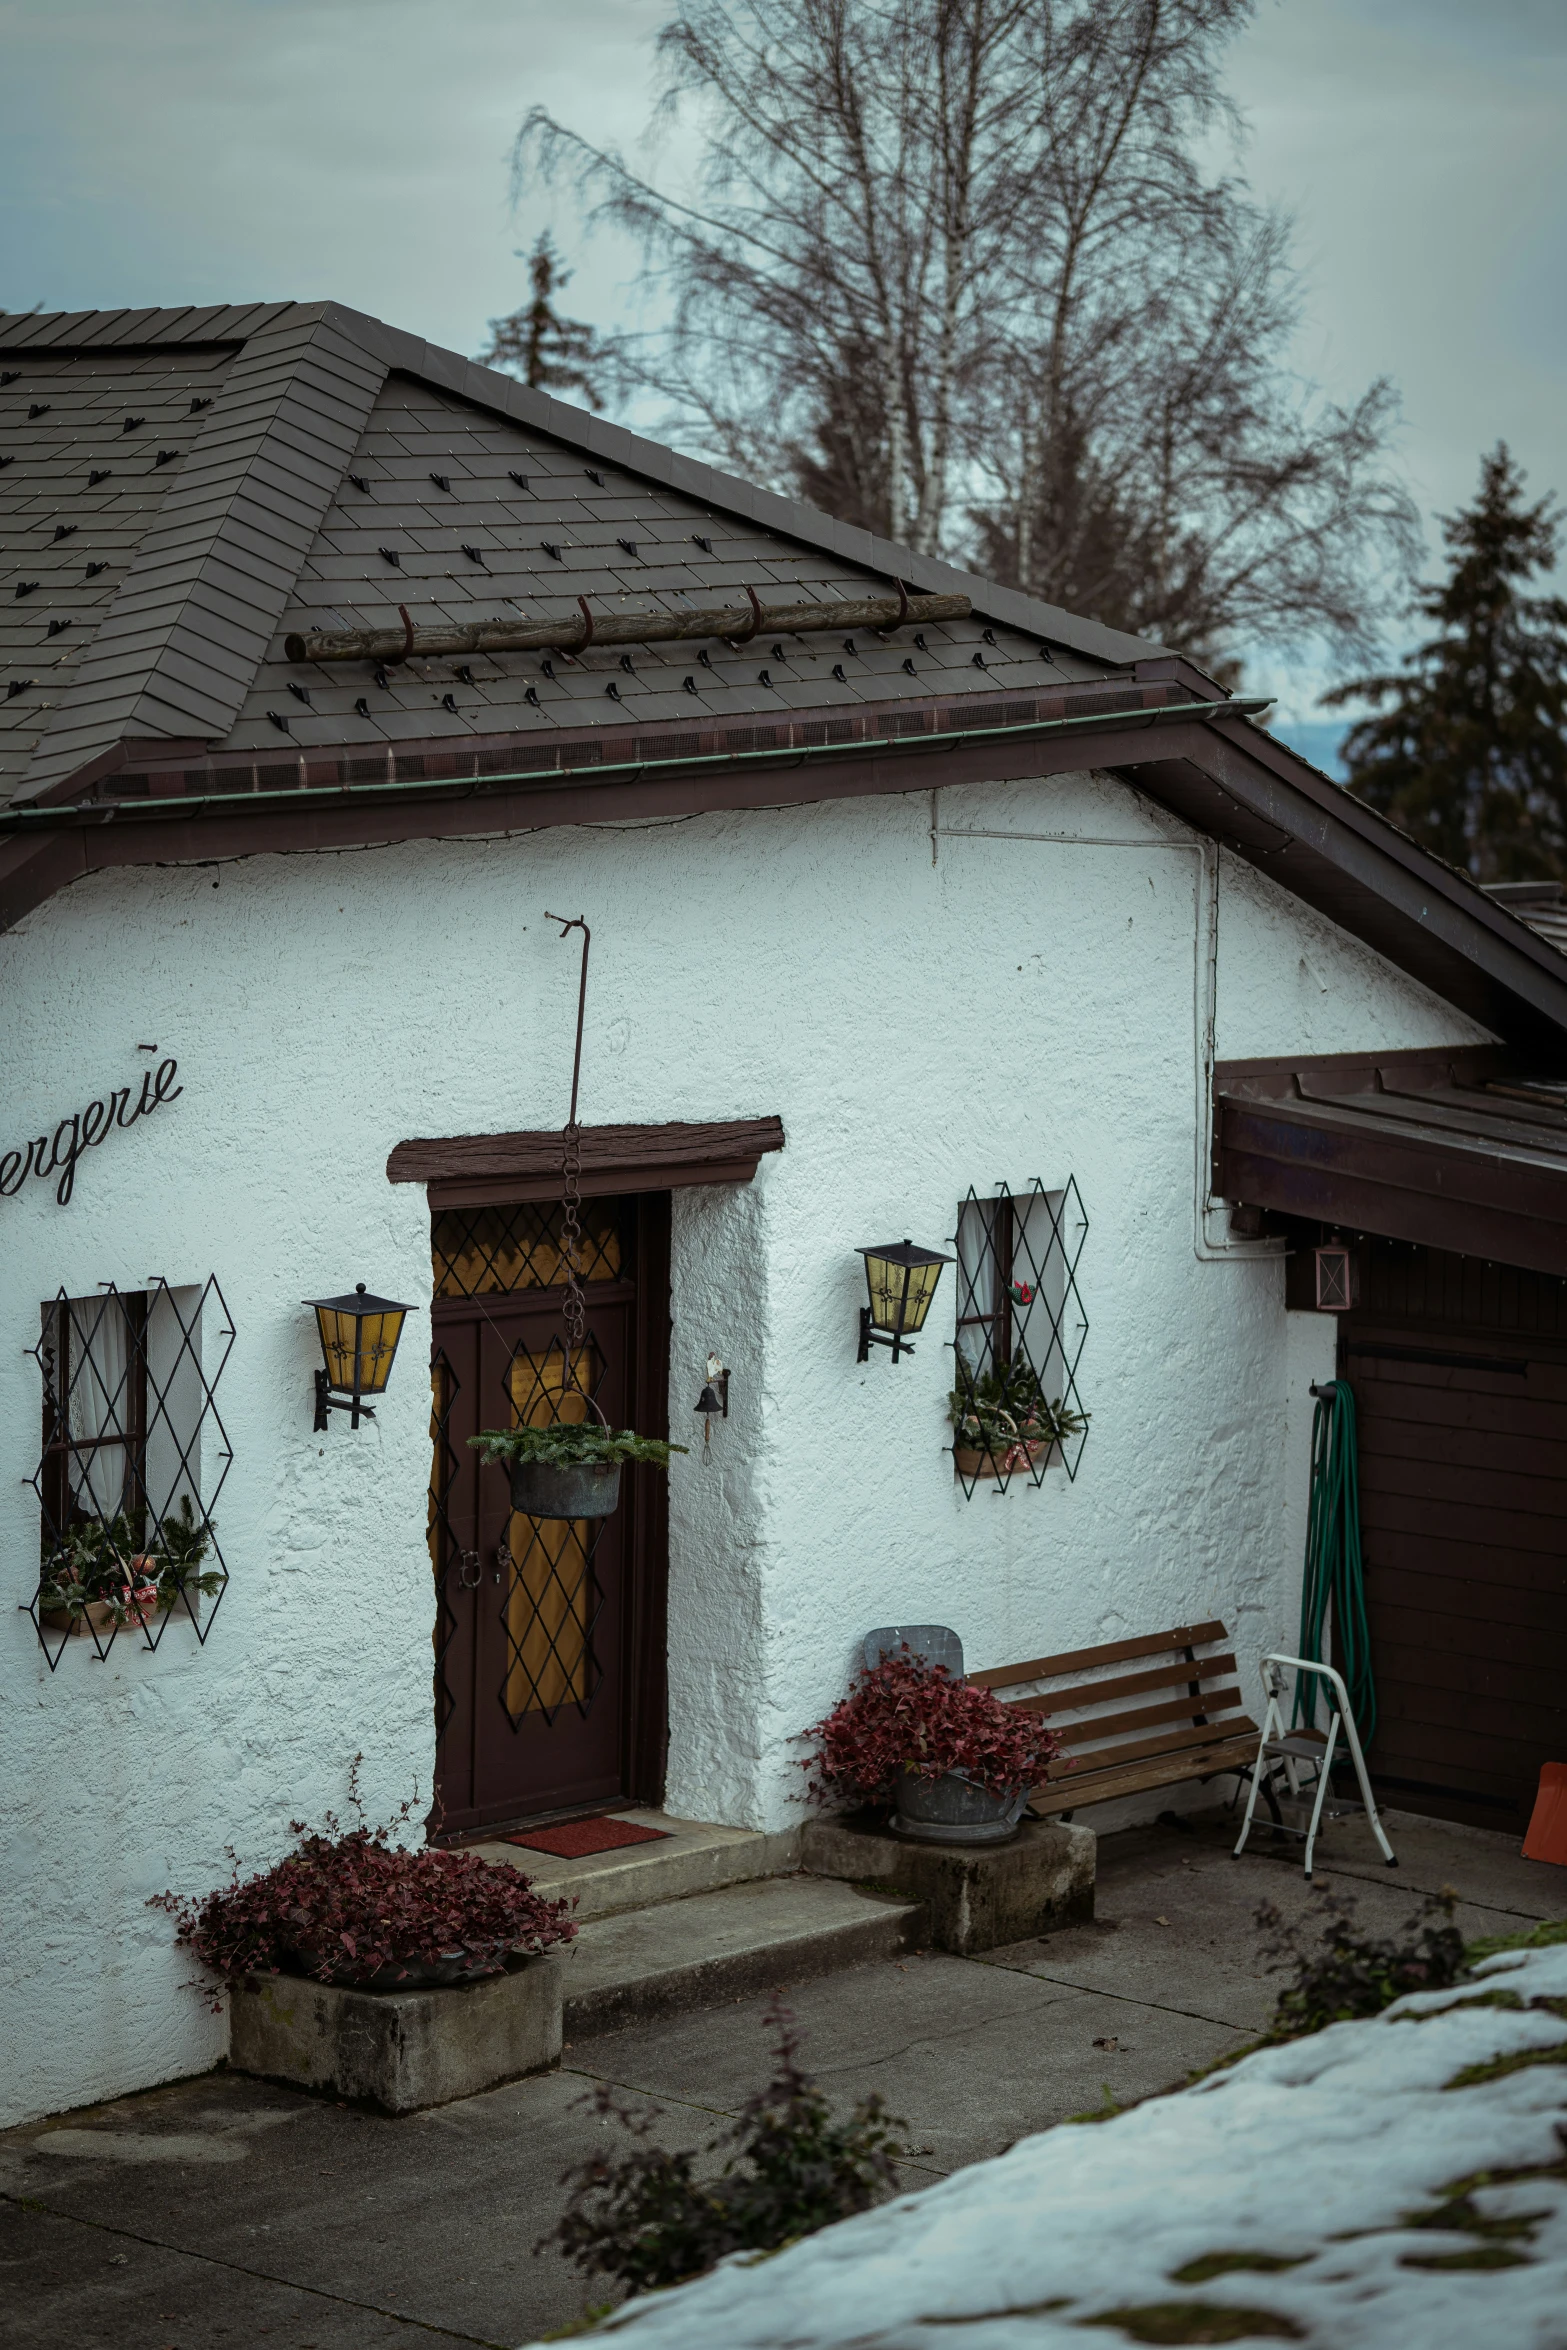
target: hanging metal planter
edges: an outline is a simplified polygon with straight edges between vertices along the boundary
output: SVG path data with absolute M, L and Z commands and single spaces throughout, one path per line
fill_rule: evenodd
M 620 1501 L 622 1462 L 556 1464 L 538 1460 L 514 1459 L 509 1463 L 513 1511 L 545 1519 L 603 1518 L 612 1514 Z
M 576 1416 L 565 1418 L 558 1407 L 551 1422 L 529 1421 L 504 1430 L 485 1430 L 468 1440 L 483 1451 L 487 1460 L 508 1469 L 513 1511 L 540 1520 L 603 1520 L 619 1507 L 623 1467 L 627 1460 L 647 1462 L 666 1470 L 671 1452 L 688 1449 L 611 1427 L 580 1371 L 590 1350 L 580 1272 L 584 1252 L 580 1220 L 581 1130 L 577 1121 L 590 932 L 585 920 L 546 914 L 546 919 L 560 923 L 562 937 L 579 928 L 583 939 L 570 1109 L 561 1140 L 562 1258 L 566 1276 L 560 1309 L 566 1337 L 560 1407 L 574 1398 L 583 1407 Z

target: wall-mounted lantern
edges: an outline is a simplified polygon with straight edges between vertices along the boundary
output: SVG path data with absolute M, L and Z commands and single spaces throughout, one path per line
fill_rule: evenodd
M 917 1247 L 906 1238 L 902 1243 L 863 1248 L 870 1304 L 860 1310 L 859 1362 L 869 1361 L 872 1342 L 890 1347 L 895 1362 L 901 1353 L 912 1353 L 911 1334 L 921 1331 L 934 1297 L 942 1265 L 954 1260 L 940 1253 Z
M 376 1414 L 364 1398 L 384 1393 L 409 1306 L 367 1294 L 364 1283 L 357 1284 L 355 1292 L 331 1299 L 305 1301 L 315 1311 L 325 1366 L 315 1371 L 315 1431 L 326 1431 L 331 1408 L 350 1410 L 352 1427 Z
M 1350 1311 L 1354 1303 L 1353 1256 L 1351 1249 L 1340 1240 L 1317 1248 L 1315 1252 L 1316 1303 L 1318 1311 L 1339 1312 Z

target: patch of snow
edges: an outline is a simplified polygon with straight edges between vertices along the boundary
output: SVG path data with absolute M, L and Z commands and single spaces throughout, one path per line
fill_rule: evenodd
M 828 2229 L 773 2257 L 737 2256 L 694 2284 L 627 2303 L 602 2329 L 641 2350 L 1080 2350 L 1085 2326 L 1149 2304 L 1202 2303 L 1265 2313 L 1273 2324 L 1239 2339 L 1259 2343 L 1283 2333 L 1324 2350 L 1470 2350 L 1494 2340 L 1512 2350 L 1561 2350 L 1567 2339 L 1567 2178 L 1538 2176 L 1475 2189 L 1470 2204 L 1483 2221 L 1530 2220 L 1531 2233 L 1507 2239 L 1425 2224 L 1454 2184 L 1478 2174 L 1560 2167 L 1567 2155 L 1567 2019 L 1567 1947 L 1499 1954 L 1458 1990 L 1407 1997 L 1379 2017 L 1257 2052 L 1228 2070 L 1095 2126 L 1058 2126 L 948 2180 Z M 1236 2269 L 1184 2286 L 1175 2272 L 1218 2252 L 1298 2262 L 1273 2273 Z M 1560 2054 L 1467 2086 L 1452 2085 L 1467 2069 L 1554 2050 Z M 1502 2253 L 1516 2266 L 1413 2266 Z

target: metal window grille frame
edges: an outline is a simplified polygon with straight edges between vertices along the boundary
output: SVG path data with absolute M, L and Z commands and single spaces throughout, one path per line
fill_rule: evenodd
M 506 1658 L 497 1698 L 515 1734 L 528 1719 L 539 1718 L 548 1726 L 569 1706 L 586 1720 L 606 1677 L 593 1641 L 603 1612 L 603 1594 L 593 1564 L 608 1518 L 549 1520 L 525 1514 L 529 1533 L 520 1558 L 507 1551 L 500 1617 Z M 520 1356 L 559 1368 L 560 1377 L 539 1376 L 540 1391 L 551 1398 L 551 1417 L 547 1425 L 561 1425 L 560 1403 L 568 1393 L 586 1394 L 595 1404 L 607 1373 L 605 1358 L 588 1326 L 579 1348 L 570 1348 L 562 1337 L 552 1335 L 541 1358 L 519 1343 L 508 1360 L 502 1382 L 509 1408 L 514 1400 L 513 1371 Z M 561 1604 L 560 1629 L 580 1638 L 580 1653 L 574 1658 L 564 1651 L 550 1627 L 544 1600 L 551 1592 Z M 561 1572 L 562 1561 L 551 1556 L 541 1533 L 547 1523 L 567 1526 L 563 1555 L 575 1571 Z M 513 1622 L 513 1600 L 525 1591 L 532 1599 L 532 1619 L 519 1638 Z M 566 1683 L 579 1679 L 579 1692 L 546 1702 L 543 1693 L 553 1673 Z M 572 1356 L 586 1353 L 592 1368 L 592 1387 L 584 1388 L 572 1372 Z M 524 1652 L 535 1628 L 542 1634 L 542 1652 L 535 1665 Z M 513 1698 L 518 1685 L 532 1702 L 514 1708 Z
M 1075 1177 L 1068 1175 L 1065 1185 L 1052 1191 L 1038 1177 L 1021 1189 L 1003 1182 L 989 1195 L 970 1188 L 960 1207 L 953 1243 L 957 1255 L 954 1396 L 979 1401 L 1012 1374 L 1026 1388 L 1030 1380 L 1048 1405 L 1086 1412 L 1076 1378 L 1089 1328 L 1076 1276 L 1090 1225 Z M 1051 1444 L 991 1442 L 960 1446 L 956 1427 L 951 1450 L 957 1480 L 970 1500 L 982 1481 L 999 1496 L 1018 1478 L 1041 1487 L 1052 1458 L 1058 1458 L 1071 1482 L 1080 1464 L 1088 1429 Z M 959 1452 L 978 1455 L 979 1467 L 965 1470 Z
M 40 1308 L 40 1337 L 30 1352 L 41 1376 L 41 1449 L 29 1482 L 40 1504 L 40 1566 L 34 1595 L 25 1603 L 51 1674 L 70 1643 L 78 1612 L 55 1602 L 72 1557 L 94 1547 L 113 1583 L 123 1567 L 123 1588 L 154 1580 L 169 1593 L 167 1604 L 145 1609 L 102 1601 L 78 1614 L 94 1657 L 104 1661 L 123 1635 L 155 1653 L 177 1615 L 189 1623 L 204 1647 L 230 1578 L 216 1534 L 215 1509 L 234 1457 L 214 1393 L 235 1343 L 235 1326 L 216 1278 L 178 1286 L 153 1276 L 141 1290 L 122 1291 L 112 1282 L 100 1284 L 96 1298 L 74 1298 L 63 1287 Z M 198 1566 L 182 1575 L 162 1571 L 159 1530 L 170 1521 L 180 1525 L 184 1500 L 190 1503 L 190 1532 L 206 1545 Z M 122 1452 L 116 1508 L 108 1509 L 91 1473 L 91 1456 Z M 77 1391 L 95 1397 L 96 1434 L 75 1434 Z M 160 1562 L 158 1574 L 136 1563 L 149 1558 Z M 191 1587 L 196 1571 L 211 1588 Z

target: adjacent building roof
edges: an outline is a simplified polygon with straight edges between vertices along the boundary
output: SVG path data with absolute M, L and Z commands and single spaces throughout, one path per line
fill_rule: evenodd
M 1543 937 L 1268 735 L 1198 669 L 1152 645 L 969 575 L 739 481 L 349 309 L 290 304 L 0 318 L 0 802 L 0 927 L 85 872 L 111 865 L 486 833 L 623 816 L 757 806 L 1104 768 L 1269 875 L 1497 1033 L 1567 1067 L 1567 962 Z M 523 615 L 541 620 L 760 601 L 844 602 L 899 583 L 970 599 L 970 616 L 922 626 L 754 641 L 339 664 L 288 659 L 290 634 Z
M 1251 1207 L 1558 1275 L 1567 1275 L 1567 1082 L 1538 1076 L 1495 1051 L 1481 1050 L 1217 1065 L 1215 1072 L 1214 1189 L 1219 1197 Z
M 1560 951 L 1567 953 L 1567 887 L 1558 880 L 1485 884 L 1487 894 L 1517 916 L 1531 929 Z

